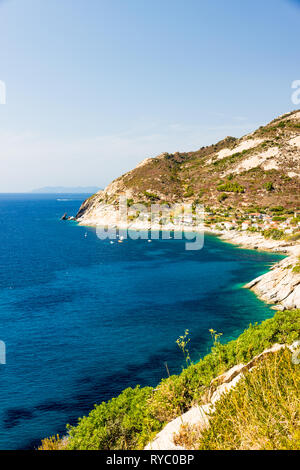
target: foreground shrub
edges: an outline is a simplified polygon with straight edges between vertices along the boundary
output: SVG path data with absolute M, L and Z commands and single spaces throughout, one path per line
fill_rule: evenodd
M 67 446 L 67 439 L 65 438 L 60 438 L 59 435 L 55 435 L 57 436 L 52 436 L 43 440 L 41 446 L 37 449 L 40 450 L 47 450 L 45 451 L 52 450 L 65 450 Z
M 155 391 L 150 387 L 139 387 L 126 389 L 117 397 L 107 402 L 95 406 L 88 416 L 80 419 L 77 426 L 68 426 L 68 449 L 104 449 L 108 450 L 125 449 L 142 449 L 167 422 L 188 410 L 196 402 L 200 402 L 205 391 L 213 378 L 235 365 L 241 362 L 245 363 L 258 354 L 275 343 L 291 343 L 299 338 L 300 326 L 300 309 L 288 311 L 277 312 L 274 317 L 259 324 L 250 325 L 237 339 L 224 344 L 216 342 L 210 353 L 198 362 L 184 369 L 180 375 L 163 379 Z
M 70 436 L 68 449 L 77 449 L 82 450 L 95 449 L 120 450 L 135 449 L 141 449 L 161 427 L 153 420 L 149 414 L 147 406 L 147 400 L 153 392 L 151 387 L 146 387 L 141 389 L 138 385 L 135 389 L 129 388 L 125 389 L 117 398 L 113 398 L 109 402 L 100 404 L 94 408 L 87 417 L 80 418 L 77 427 L 68 427 Z

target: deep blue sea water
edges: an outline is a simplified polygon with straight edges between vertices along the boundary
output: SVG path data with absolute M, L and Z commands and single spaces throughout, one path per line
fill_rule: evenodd
M 184 240 L 159 240 L 148 243 L 144 240 L 128 240 L 121 244 L 98 240 L 93 228 L 80 227 L 74 222 L 63 222 L 58 219 L 64 213 L 75 214 L 85 196 L 81 195 L 2 195 L 0 199 L 0 339 L 6 343 L 7 363 L 0 366 L 0 449 L 23 449 L 36 447 L 43 437 L 64 432 L 66 423 L 75 423 L 78 417 L 87 414 L 94 404 L 115 396 L 126 387 L 138 384 L 155 386 L 161 378 L 167 375 L 165 361 L 172 373 L 179 373 L 183 364 L 183 357 L 175 342 L 187 327 L 190 331 L 192 359 L 196 361 L 211 347 L 210 328 L 223 332 L 223 341 L 236 337 L 251 322 L 260 321 L 273 315 L 273 311 L 247 290 L 240 288 L 243 284 L 266 271 L 271 264 L 279 259 L 278 255 L 240 249 L 222 242 L 214 236 L 206 236 L 204 247 L 201 251 L 186 251 Z

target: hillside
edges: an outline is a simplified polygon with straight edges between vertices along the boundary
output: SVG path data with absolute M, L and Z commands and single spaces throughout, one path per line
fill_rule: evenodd
M 86 201 L 81 207 L 77 215 L 77 219 L 90 219 L 103 203 L 114 204 L 120 194 L 125 194 L 133 202 L 165 202 L 170 203 L 179 202 L 200 203 L 213 208 L 233 208 L 252 207 L 267 208 L 273 206 L 282 206 L 287 210 L 299 210 L 300 206 L 300 111 L 295 111 L 279 117 L 268 124 L 241 138 L 227 137 L 214 145 L 203 147 L 193 152 L 172 154 L 164 153 L 154 158 L 147 158 L 134 169 L 116 179 L 102 191 L 100 191 Z
M 126 195 L 128 210 L 126 226 L 136 230 L 160 230 L 163 223 L 165 230 L 182 230 L 182 223 L 184 229 L 189 231 L 193 228 L 202 230 L 203 226 L 195 227 L 195 204 L 203 204 L 205 208 L 204 230 L 220 235 L 224 240 L 248 248 L 286 252 L 289 256 L 266 274 L 246 286 L 251 289 L 266 302 L 275 304 L 278 309 L 300 308 L 300 115 L 300 111 L 295 111 L 276 119 L 252 133 L 239 139 L 228 137 L 214 145 L 189 153 L 162 154 L 155 158 L 146 159 L 133 170 L 113 181 L 108 187 L 92 196 L 83 203 L 77 215 L 78 223 L 85 225 L 106 225 L 123 227 L 125 223 L 118 218 L 118 204 L 120 195 Z M 169 218 L 157 213 L 153 218 L 146 214 L 138 211 L 132 204 L 142 202 L 148 209 L 154 203 L 180 203 L 190 204 L 193 213 L 189 222 L 176 210 L 170 209 Z
M 292 345 L 276 344 L 254 357 L 246 364 L 241 363 L 236 365 L 211 381 L 206 396 L 202 398 L 202 404 L 196 404 L 188 411 L 168 423 L 144 449 L 149 450 L 157 450 L 161 449 L 174 450 L 192 449 L 197 450 L 224 450 L 233 449 L 237 450 L 254 449 L 296 449 L 299 445 L 299 435 L 298 431 L 299 417 L 299 398 L 300 376 L 295 359 L 298 355 L 300 341 L 295 341 Z
M 187 448 L 224 449 L 299 449 L 299 364 L 291 359 L 288 346 L 293 344 L 299 352 L 300 309 L 282 312 L 277 312 L 274 317 L 259 324 L 251 325 L 237 339 L 225 344 L 220 343 L 218 334 L 212 330 L 213 346 L 210 353 L 194 364 L 190 363 L 179 375 L 173 375 L 162 380 L 155 389 L 148 387 L 127 388 L 119 396 L 95 406 L 88 416 L 80 418 L 76 426 L 67 426 L 67 435 L 63 437 L 55 436 L 43 440 L 40 450 L 128 450 L 148 448 L 161 449 Z M 200 409 L 212 412 L 210 427 L 203 429 L 203 420 L 207 421 L 207 416 L 199 413 Z M 247 371 L 253 374 L 248 376 Z

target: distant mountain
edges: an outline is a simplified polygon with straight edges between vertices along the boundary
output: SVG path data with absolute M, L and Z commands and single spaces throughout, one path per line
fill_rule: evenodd
M 70 194 L 71 193 L 90 194 L 93 194 L 100 190 L 100 188 L 92 186 L 84 187 L 75 187 L 51 186 L 47 186 L 45 187 L 44 187 L 32 190 L 31 193 L 60 193 L 58 194 L 66 193 Z

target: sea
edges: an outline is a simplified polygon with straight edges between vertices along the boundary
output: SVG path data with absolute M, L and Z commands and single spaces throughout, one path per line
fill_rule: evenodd
M 212 340 L 209 329 L 222 333 L 221 341 L 233 340 L 250 324 L 273 316 L 274 312 L 250 291 L 243 288 L 244 284 L 267 271 L 273 263 L 281 259 L 280 255 L 238 248 L 211 235 L 205 235 L 203 249 L 196 251 L 185 250 L 185 240 L 163 239 L 154 240 L 150 243 L 144 239 L 133 240 L 129 238 L 120 243 L 98 239 L 95 228 L 79 226 L 75 221 L 61 221 L 60 217 L 66 212 L 70 215 L 75 215 L 82 201 L 90 195 L 69 194 L 0 194 L 0 341 L 6 352 L 6 364 L 0 364 L 0 449 L 36 449 L 43 438 L 56 434 L 64 435 L 67 423 L 74 424 L 97 404 L 116 396 L 125 388 L 138 385 L 155 387 L 164 376 L 180 373 L 185 364 L 184 357 L 175 340 L 189 330 L 189 348 L 192 361 L 196 362 L 211 350 Z

